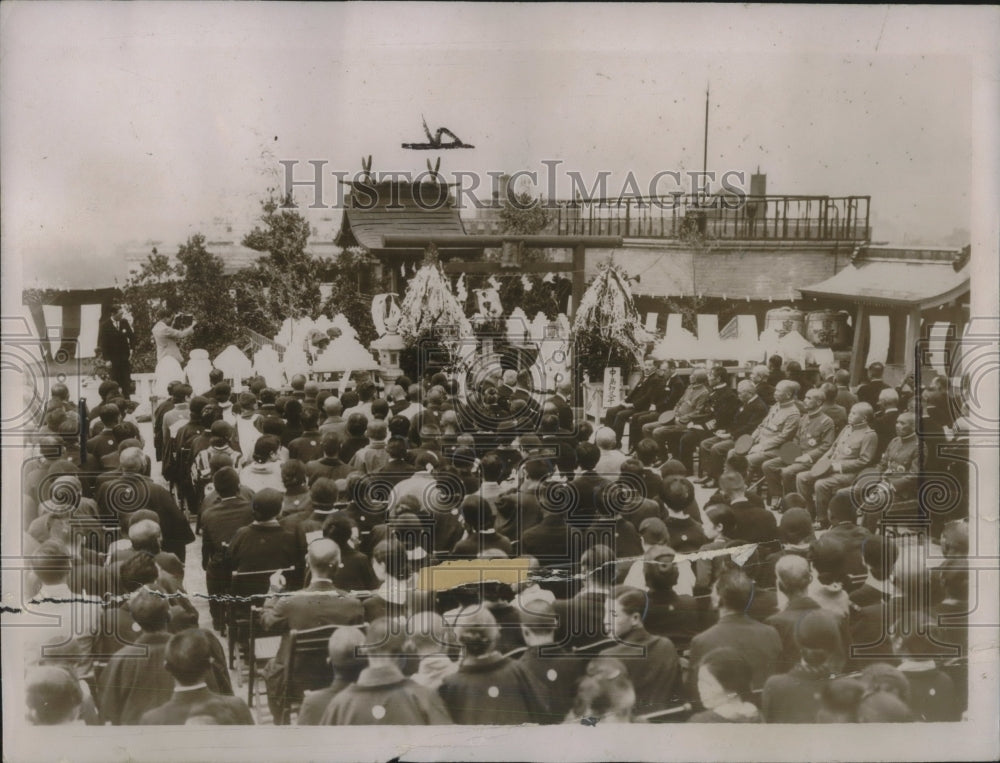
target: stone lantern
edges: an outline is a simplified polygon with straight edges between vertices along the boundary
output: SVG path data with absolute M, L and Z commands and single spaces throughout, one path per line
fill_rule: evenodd
M 405 346 L 403 339 L 395 330 L 391 330 L 371 344 L 371 349 L 375 350 L 378 354 L 380 373 L 385 388 L 390 388 L 402 374 L 400 363 L 400 355 Z

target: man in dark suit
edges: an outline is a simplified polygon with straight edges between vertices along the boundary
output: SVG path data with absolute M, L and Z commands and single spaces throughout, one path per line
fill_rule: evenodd
M 777 521 L 772 513 L 761 507 L 750 502 L 747 497 L 745 480 L 741 474 L 733 471 L 727 471 L 720 478 L 720 490 L 736 521 L 733 538 L 747 543 L 767 543 L 778 539 Z
M 732 420 L 731 425 L 726 427 L 716 422 L 717 426 L 715 434 L 701 442 L 699 452 L 699 463 L 706 476 L 701 485 L 709 487 L 715 486 L 723 471 L 727 455 L 735 445 L 735 440 L 744 435 L 752 435 L 767 414 L 768 407 L 751 380 L 743 380 L 738 383 L 737 392 L 740 404 Z
M 174 679 L 164 666 L 165 649 L 170 637 L 168 630 L 170 604 L 165 597 L 141 588 L 130 597 L 128 607 L 132 620 L 142 630 L 135 642 L 119 649 L 99 675 L 98 686 L 102 719 L 114 725 L 136 725 L 145 713 L 168 702 L 173 694 Z
M 890 387 L 882 379 L 884 371 L 884 365 L 878 362 L 874 362 L 868 368 L 868 381 L 857 388 L 857 401 L 867 403 L 874 408 L 877 406 L 879 395 L 883 390 Z
M 625 425 L 636 412 L 647 412 L 652 402 L 657 388 L 662 388 L 665 373 L 661 361 L 647 357 L 644 362 L 641 378 L 626 396 L 622 404 L 608 409 L 604 421 L 605 425 L 614 430 L 619 442 L 621 441 Z
M 888 602 L 895 594 L 895 588 L 891 580 L 891 575 L 898 558 L 899 550 L 893 539 L 884 535 L 866 537 L 861 547 L 862 559 L 868 576 L 863 584 L 850 593 L 852 612 L 858 609 Z
M 891 440 L 896 436 L 896 421 L 900 413 L 899 408 L 899 396 L 895 389 L 887 387 L 879 392 L 877 412 L 872 420 L 871 426 L 875 430 L 878 440 L 876 458 L 880 458 Z
M 546 405 L 550 403 L 556 406 L 560 429 L 568 431 L 572 431 L 574 427 L 573 400 L 574 387 L 569 381 L 561 381 L 556 387 L 556 391 L 554 395 L 545 400 Z
M 285 667 L 288 663 L 289 651 L 288 630 L 302 630 L 327 625 L 361 625 L 364 621 L 364 611 L 360 601 L 337 589 L 332 582 L 341 562 L 340 549 L 334 541 L 322 537 L 309 544 L 307 560 L 312 579 L 308 587 L 289 595 L 283 595 L 284 586 L 281 580 L 272 580 L 271 590 L 275 595 L 264 604 L 260 616 L 262 628 L 272 633 L 283 632 L 282 642 L 277 653 L 263 670 L 268 688 L 268 700 L 274 719 L 279 720 L 279 711 L 285 688 Z
M 679 437 L 676 458 L 682 462 L 690 474 L 694 472 L 694 455 L 698 451 L 700 443 L 709 438 L 719 431 L 727 432 L 733 425 L 735 416 L 741 405 L 740 399 L 729 384 L 729 373 L 723 366 L 714 366 L 709 373 L 709 381 L 711 388 L 709 399 L 709 410 L 702 415 L 693 417 L 691 424 L 686 432 Z M 699 462 L 699 470 L 704 472 L 704 464 Z
M 608 635 L 604 620 L 605 606 L 615 575 L 612 549 L 603 545 L 597 545 L 583 553 L 579 563 L 580 573 L 585 576 L 582 589 L 571 599 L 559 599 L 554 602 L 554 608 L 559 618 L 555 643 L 565 647 L 577 647 L 589 645 L 606 639 Z
M 281 569 L 294 566 L 300 574 L 303 566 L 303 547 L 300 536 L 293 531 L 283 528 L 277 518 L 280 512 L 282 503 L 282 493 L 270 488 L 265 488 L 254 495 L 252 502 L 253 523 L 238 529 L 230 542 L 229 561 L 232 570 L 238 572 L 252 572 Z
M 774 392 L 775 388 L 769 381 L 770 371 L 766 365 L 756 365 L 751 372 L 750 381 L 753 383 L 757 394 L 768 408 L 774 404 Z
M 139 725 L 183 725 L 191 718 L 208 718 L 217 725 L 254 725 L 254 720 L 244 700 L 235 697 L 216 694 L 208 688 L 205 678 L 211 666 L 212 651 L 208 633 L 199 629 L 190 629 L 174 635 L 167 644 L 164 662 L 167 672 L 173 676 L 175 683 L 173 696 L 164 704 L 143 714 Z
M 820 605 L 806 593 L 812 578 L 809 562 L 803 557 L 793 554 L 780 557 L 775 566 L 775 573 L 779 590 L 787 599 L 787 603 L 783 609 L 767 618 L 765 622 L 778 632 L 782 643 L 782 651 L 777 663 L 777 672 L 782 673 L 789 671 L 800 662 L 801 656 L 795 634 L 799 623 L 806 613 L 820 609 Z M 842 643 L 847 644 L 846 628 L 842 631 Z M 840 624 L 833 620 L 839 629 Z M 831 619 L 836 617 L 830 614 Z
M 113 304 L 110 308 L 108 318 L 99 325 L 98 344 L 104 358 L 110 363 L 111 369 L 110 374 L 112 379 L 118 383 L 123 396 L 129 399 L 132 389 L 130 357 L 135 341 L 134 333 L 130 324 L 125 318 L 121 305 Z
M 565 520 L 565 512 L 544 511 L 540 522 L 523 532 L 518 550 L 520 555 L 535 557 L 542 566 L 557 566 L 569 564 L 571 551 L 569 537 L 569 528 Z
M 97 494 L 97 502 L 101 515 L 110 519 L 117 518 L 123 530 L 127 530 L 129 519 L 134 511 L 141 508 L 149 508 L 157 513 L 162 534 L 161 550 L 175 554 L 182 563 L 186 558 L 186 545 L 194 541 L 195 537 L 187 519 L 168 490 L 141 473 L 147 463 L 141 448 L 125 448 L 120 457 L 121 476 L 102 484 Z
M 758 622 L 746 614 L 753 596 L 754 584 L 744 571 L 734 569 L 721 572 L 715 588 L 719 601 L 719 622 L 692 639 L 689 657 L 690 697 L 698 696 L 696 686 L 699 664 L 706 654 L 716 648 L 731 647 L 745 657 L 752 670 L 752 687 L 760 690 L 768 677 L 775 672 L 777 661 L 782 650 L 782 644 L 778 632 L 771 626 Z
M 616 589 L 614 600 L 608 599 L 605 611 L 605 627 L 618 643 L 602 651 L 600 656 L 621 659 L 626 666 L 635 691 L 636 699 L 634 712 L 641 714 L 659 711 L 679 703 L 682 695 L 680 664 L 675 647 L 669 638 L 651 634 L 644 628 L 643 621 L 648 607 L 646 593 L 636 588 Z
M 849 370 L 841 369 L 835 372 L 834 379 L 836 390 L 836 396 L 835 400 L 836 404 L 844 408 L 845 411 L 849 411 L 859 400 L 858 396 L 850 390 L 850 381 L 851 375 Z
M 236 532 L 253 521 L 251 502 L 241 494 L 238 471 L 231 467 L 223 467 L 213 477 L 213 484 L 219 500 L 210 507 L 203 509 L 201 518 L 202 536 L 202 565 L 206 575 L 206 589 L 210 597 L 209 606 L 214 627 L 219 630 L 223 623 L 225 615 L 224 602 L 219 598 L 228 592 L 231 574 L 228 561 L 228 547 Z

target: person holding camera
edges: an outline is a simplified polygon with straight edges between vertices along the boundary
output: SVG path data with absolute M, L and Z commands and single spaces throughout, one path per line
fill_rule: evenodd
M 164 306 L 157 311 L 157 321 L 152 329 L 156 351 L 157 363 L 155 371 L 156 383 L 156 392 L 159 397 L 166 397 L 166 385 L 173 381 L 183 381 L 185 377 L 182 367 L 183 358 L 178 341 L 187 337 L 193 333 L 196 322 L 192 320 L 186 328 L 177 328 L 180 324 L 187 323 L 190 316 L 179 314 L 171 317 L 171 312 Z

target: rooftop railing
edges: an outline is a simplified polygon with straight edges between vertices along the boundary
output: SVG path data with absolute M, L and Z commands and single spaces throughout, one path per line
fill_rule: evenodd
M 673 195 L 653 197 L 629 197 L 555 202 L 555 209 L 548 210 L 559 235 L 612 235 L 627 238 L 680 239 L 699 237 L 710 240 L 797 241 L 835 241 L 862 242 L 870 239 L 870 196 L 848 196 L 844 197 L 787 195 L 747 196 L 728 195 L 702 196 L 678 193 Z

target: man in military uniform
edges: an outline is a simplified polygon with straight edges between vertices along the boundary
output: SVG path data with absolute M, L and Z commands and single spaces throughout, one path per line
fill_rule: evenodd
M 838 489 L 851 485 L 859 472 L 874 461 L 877 448 L 877 435 L 870 425 L 873 413 L 872 405 L 857 402 L 850 410 L 847 424 L 833 445 L 824 455 L 829 464 L 825 470 L 817 469 L 818 464 L 808 471 L 801 472 L 796 477 L 796 489 L 810 504 L 814 518 L 821 528 L 829 526 L 827 510 L 830 499 Z
M 688 432 L 690 424 L 698 418 L 711 412 L 711 395 L 708 386 L 708 372 L 704 369 L 694 369 L 691 374 L 689 386 L 674 409 L 675 416 L 672 424 L 660 425 L 655 422 L 643 426 L 644 436 L 651 436 L 660 447 L 662 457 L 666 457 L 665 450 L 674 455 L 679 451 L 679 442 L 682 436 Z
M 822 412 L 822 407 L 826 397 L 820 389 L 807 390 L 804 398 L 805 414 L 799 417 L 795 440 L 802 452 L 792 464 L 787 464 L 779 457 L 771 459 L 763 463 L 761 468 L 766 479 L 767 490 L 773 507 L 778 504 L 784 495 L 796 491 L 796 475 L 807 470 L 833 445 L 835 438 L 835 426 L 832 420 Z
M 753 434 L 753 441 L 747 457 L 750 472 L 755 473 L 761 468 L 764 462 L 777 457 L 780 446 L 793 439 L 797 431 L 800 415 L 794 399 L 797 385 L 786 380 L 781 380 L 775 387 L 775 403 Z

